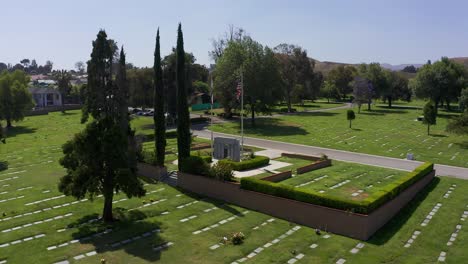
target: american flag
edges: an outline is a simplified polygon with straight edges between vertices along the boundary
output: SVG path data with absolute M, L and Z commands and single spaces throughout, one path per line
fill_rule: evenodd
M 241 97 L 242 93 L 242 83 L 240 82 L 239 81 L 236 89 L 236 97 L 238 101 L 240 97 Z

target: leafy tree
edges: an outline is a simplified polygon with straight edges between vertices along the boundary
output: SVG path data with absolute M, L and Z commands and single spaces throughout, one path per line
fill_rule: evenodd
M 251 115 L 251 122 L 254 127 L 255 123 L 255 112 L 269 112 L 271 107 L 279 101 L 283 96 L 281 88 L 282 84 L 278 61 L 273 51 L 269 48 L 263 46 L 249 37 L 245 37 L 241 42 L 230 42 L 224 51 L 223 55 L 218 59 L 215 70 L 215 92 L 218 99 L 223 106 L 227 115 L 231 113 L 232 109 L 241 106 L 236 97 L 236 88 L 240 78 L 241 68 L 244 76 L 244 104 L 246 108 Z
M 32 73 L 36 73 L 38 69 L 38 65 L 35 59 L 34 58 L 31 62 L 30 66 L 29 67 L 29 71 Z
M 65 98 L 70 94 L 71 88 L 71 83 L 70 83 L 72 76 L 68 71 L 64 70 L 58 70 L 60 71 L 55 71 L 53 74 L 55 80 L 56 80 L 59 92 L 60 92 L 62 99 L 62 113 L 65 113 Z
M 404 72 L 409 73 L 416 73 L 417 71 L 416 67 L 413 65 L 408 65 L 410 66 L 406 66 L 400 71 Z
M 179 168 L 180 171 L 181 167 L 181 160 L 190 157 L 190 146 L 191 142 L 190 127 L 190 122 L 187 99 L 186 73 L 185 60 L 185 55 L 183 37 L 182 28 L 179 22 L 178 31 L 176 53 L 177 65 L 176 63 L 177 72 L 176 70 L 177 88 L 177 144 L 178 148 Z
M 224 33 L 225 34 L 221 37 L 217 39 L 212 41 L 213 50 L 209 52 L 210 57 L 217 63 L 218 59 L 221 58 L 224 53 L 225 48 L 226 49 L 230 42 L 242 42 L 242 40 L 246 37 L 248 37 L 244 29 L 240 28 L 237 28 L 232 25 L 229 25 L 228 31 Z
M 349 122 L 349 128 L 352 128 L 352 120 L 356 119 L 355 114 L 353 110 L 347 110 L 347 119 Z
M 8 65 L 2 62 L 0 62 L 0 73 L 1 73 L 6 70 L 8 69 Z
M 292 90 L 297 89 L 298 85 L 302 86 L 300 97 L 304 98 L 308 96 L 306 94 L 313 95 L 317 94 L 311 90 L 317 90 L 312 87 L 314 76 L 314 62 L 308 58 L 307 53 L 302 47 L 283 43 L 274 48 L 279 62 L 282 79 L 285 85 L 285 96 L 289 113 L 291 110 L 292 97 L 293 92 L 298 97 L 298 90 L 294 91 Z
M 451 133 L 464 135 L 468 135 L 468 111 L 465 110 L 460 116 L 452 120 L 451 120 L 447 126 L 446 130 Z
M 130 95 L 129 101 L 131 106 L 138 107 L 152 107 L 154 102 L 154 83 L 153 85 L 154 72 L 152 68 L 136 68 L 132 69 L 127 69 L 127 76 L 129 85 Z
M 0 142 L 4 144 L 6 143 L 5 137 L 4 137 L 2 124 L 0 122 Z
M 436 120 L 437 112 L 433 102 L 432 101 L 428 101 L 430 102 L 426 103 L 423 109 L 423 114 L 424 118 L 423 120 L 423 124 L 427 124 L 427 132 L 429 136 L 430 134 L 430 126 L 436 124 Z
M 381 67 L 379 63 L 371 63 L 369 64 L 360 64 L 358 71 L 360 76 L 369 80 L 372 84 L 373 90 L 373 94 L 367 94 L 371 96 L 368 102 L 368 110 L 371 111 L 371 105 L 372 99 L 384 95 L 391 95 L 392 93 L 389 88 L 389 83 L 386 77 L 385 70 Z
M 155 134 L 155 149 L 156 163 L 160 166 L 164 166 L 165 155 L 166 141 L 166 121 L 164 113 L 165 96 L 164 92 L 163 81 L 163 76 L 161 63 L 160 44 L 159 27 L 157 31 L 154 59 L 154 106 L 155 114 L 154 112 Z
M 341 100 L 340 95 L 337 88 L 333 82 L 326 80 L 328 81 L 325 81 L 323 86 L 321 88 L 321 96 L 327 98 L 329 104 L 331 98 L 338 100 Z
M 19 62 L 23 65 L 24 68 L 28 68 L 29 67 L 30 61 L 29 59 L 24 59 Z
M 194 92 L 209 93 L 210 93 L 210 88 L 208 84 L 206 82 L 200 81 L 196 80 L 198 81 L 193 82 L 192 84 Z
M 339 93 L 342 100 L 345 100 L 347 95 L 348 94 L 352 92 L 352 88 L 351 83 L 356 73 L 356 69 L 352 66 L 347 66 L 339 65 L 339 66 L 331 70 L 328 75 L 327 80 L 336 87 Z
M 164 57 L 162 61 L 163 72 L 163 76 L 167 106 L 167 111 L 169 114 L 171 120 L 176 118 L 177 112 L 176 108 L 177 104 L 177 80 L 176 76 L 177 62 L 176 49 L 173 49 L 172 53 Z M 195 76 L 199 76 L 200 78 L 204 78 L 202 72 L 199 68 L 195 63 L 196 59 L 192 53 L 187 53 L 186 51 L 185 56 L 185 80 L 187 88 L 188 94 L 193 93 L 192 85 L 193 80 L 197 80 L 192 77 Z
M 31 95 L 27 88 L 29 81 L 29 76 L 25 74 L 25 72 L 18 70 L 11 73 L 4 71 L 0 76 L 0 119 L 4 119 L 7 123 L 7 127 L 12 127 L 12 121 L 19 121 L 23 119 L 26 111 L 30 110 L 33 106 L 32 99 Z
M 362 104 L 366 104 L 367 103 L 369 107 L 368 110 L 370 110 L 370 106 L 369 106 L 374 95 L 374 89 L 372 83 L 367 79 L 358 76 L 354 78 L 353 85 L 353 98 L 354 96 L 353 103 L 354 103 L 358 105 L 358 113 L 360 113 Z
M 77 134 L 63 146 L 64 157 L 60 161 L 61 165 L 65 167 L 67 171 L 66 175 L 61 178 L 59 184 L 59 190 L 65 194 L 73 196 L 80 199 L 88 195 L 92 198 L 101 193 L 104 197 L 103 220 L 107 222 L 113 221 L 112 204 L 114 192 L 122 191 L 130 198 L 134 196 L 140 197 L 146 194 L 142 183 L 136 176 L 136 154 L 133 137 L 134 132 L 130 130 L 126 105 L 128 90 L 125 73 L 125 55 L 122 48 L 115 82 L 112 73 L 113 61 L 116 51 L 112 41 L 107 39 L 105 31 L 101 30 L 93 44 L 93 49 L 88 66 L 88 87 L 85 92 L 85 103 L 83 110 L 82 122 L 86 122 L 91 114 L 93 119 L 82 132 Z
M 417 97 L 425 99 L 429 99 L 435 103 L 436 111 L 440 103 L 446 101 L 447 109 L 450 110 L 450 102 L 456 100 L 465 84 L 465 78 L 464 80 L 465 71 L 462 65 L 452 61 L 445 57 L 440 60 L 432 64 L 427 64 L 420 68 L 415 78 L 410 81 L 410 86 L 414 91 Z
M 50 73 L 52 71 L 53 67 L 53 62 L 49 60 L 47 60 L 44 66 L 44 73 Z
M 411 97 L 411 92 L 408 86 L 408 81 L 401 73 L 387 70 L 384 72 L 387 84 L 386 89 L 382 93 L 382 98 L 388 102 L 388 107 L 391 109 L 393 100 L 403 99 L 404 100 L 409 101 Z
M 83 74 L 85 70 L 85 63 L 81 61 L 79 61 L 75 63 L 75 67 L 80 74 Z
M 459 96 L 459 101 L 460 109 L 463 111 L 467 112 L 468 110 L 468 88 L 464 88 L 461 93 L 460 98 Z

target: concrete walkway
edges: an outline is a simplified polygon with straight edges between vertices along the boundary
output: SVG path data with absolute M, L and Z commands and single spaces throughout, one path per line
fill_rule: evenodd
M 332 159 L 357 163 L 401 170 L 410 171 L 422 164 L 422 162 L 367 154 L 346 151 L 326 148 L 303 145 L 248 137 L 244 137 L 244 144 L 261 148 L 270 149 L 278 151 L 287 152 L 310 155 L 316 155 L 325 154 Z M 462 179 L 468 179 L 468 168 L 458 167 L 453 166 L 436 164 L 435 167 L 438 175 L 445 176 L 449 176 Z M 203 138 L 211 138 L 211 131 L 210 131 L 203 127 L 194 127 L 193 134 Z M 235 137 L 240 138 L 239 134 L 235 135 L 213 132 L 215 137 L 221 136 L 224 137 Z

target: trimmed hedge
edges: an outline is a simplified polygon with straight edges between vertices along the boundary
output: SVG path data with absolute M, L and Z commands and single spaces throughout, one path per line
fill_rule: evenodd
M 296 188 L 279 183 L 275 183 L 266 181 L 251 177 L 243 178 L 241 180 L 241 188 L 244 189 L 295 200 L 338 209 L 364 214 L 368 214 L 395 197 L 419 180 L 425 176 L 433 170 L 433 163 L 425 163 L 398 180 L 387 185 L 383 190 L 372 195 L 361 201 L 347 200 L 326 196 L 328 195 L 308 191 Z
M 230 165 L 233 170 L 240 171 L 252 169 L 267 165 L 268 165 L 270 160 L 268 157 L 262 156 L 256 156 L 253 158 L 248 160 L 237 162 L 230 160 L 226 159 L 218 161 L 219 162 L 223 164 Z
M 149 133 L 151 134 L 138 134 L 135 136 L 140 137 L 142 137 L 143 138 L 142 142 L 154 141 L 155 137 L 154 133 Z M 171 131 L 166 131 L 166 139 L 175 138 L 177 137 L 177 131 L 175 130 L 169 130 Z
M 179 159 L 180 165 L 180 171 L 183 172 L 198 175 L 207 176 L 210 168 L 207 162 L 202 157 L 198 156 L 190 156 L 188 157 L 183 159 Z

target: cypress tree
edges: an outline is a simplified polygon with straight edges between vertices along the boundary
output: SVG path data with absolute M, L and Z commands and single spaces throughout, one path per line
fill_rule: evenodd
M 190 123 L 187 99 L 187 89 L 185 81 L 186 76 L 185 67 L 185 53 L 183 45 L 183 35 L 181 27 L 181 23 L 179 23 L 178 30 L 177 44 L 176 51 L 176 72 L 177 94 L 177 140 L 179 159 L 179 171 L 181 167 L 181 160 L 190 156 L 190 145 L 191 141 L 190 128 Z
M 130 198 L 134 196 L 139 197 L 145 195 L 143 184 L 137 176 L 136 153 L 134 146 L 133 133 L 130 129 L 127 111 L 128 88 L 126 79 L 125 54 L 121 51 L 115 82 L 112 73 L 113 58 L 116 51 L 112 40 L 108 39 L 105 31 L 100 31 L 96 39 L 93 43 L 93 50 L 91 54 L 91 59 L 88 64 L 88 88 L 86 92 L 83 110 L 82 122 L 86 122 L 90 114 L 93 118 L 83 130 L 62 146 L 64 155 L 59 164 L 66 168 L 66 175 L 61 178 L 58 186 L 60 192 L 81 199 L 87 195 L 92 198 L 100 194 L 104 195 L 103 220 L 107 222 L 113 221 L 112 209 L 114 192 L 123 192 Z
M 156 164 L 159 166 L 164 166 L 165 157 L 166 137 L 165 133 L 166 127 L 165 128 L 164 101 L 165 97 L 163 83 L 163 77 L 161 64 L 160 45 L 159 27 L 157 31 L 154 59 L 154 107 L 155 111 L 154 115 L 155 131 L 155 148 Z

